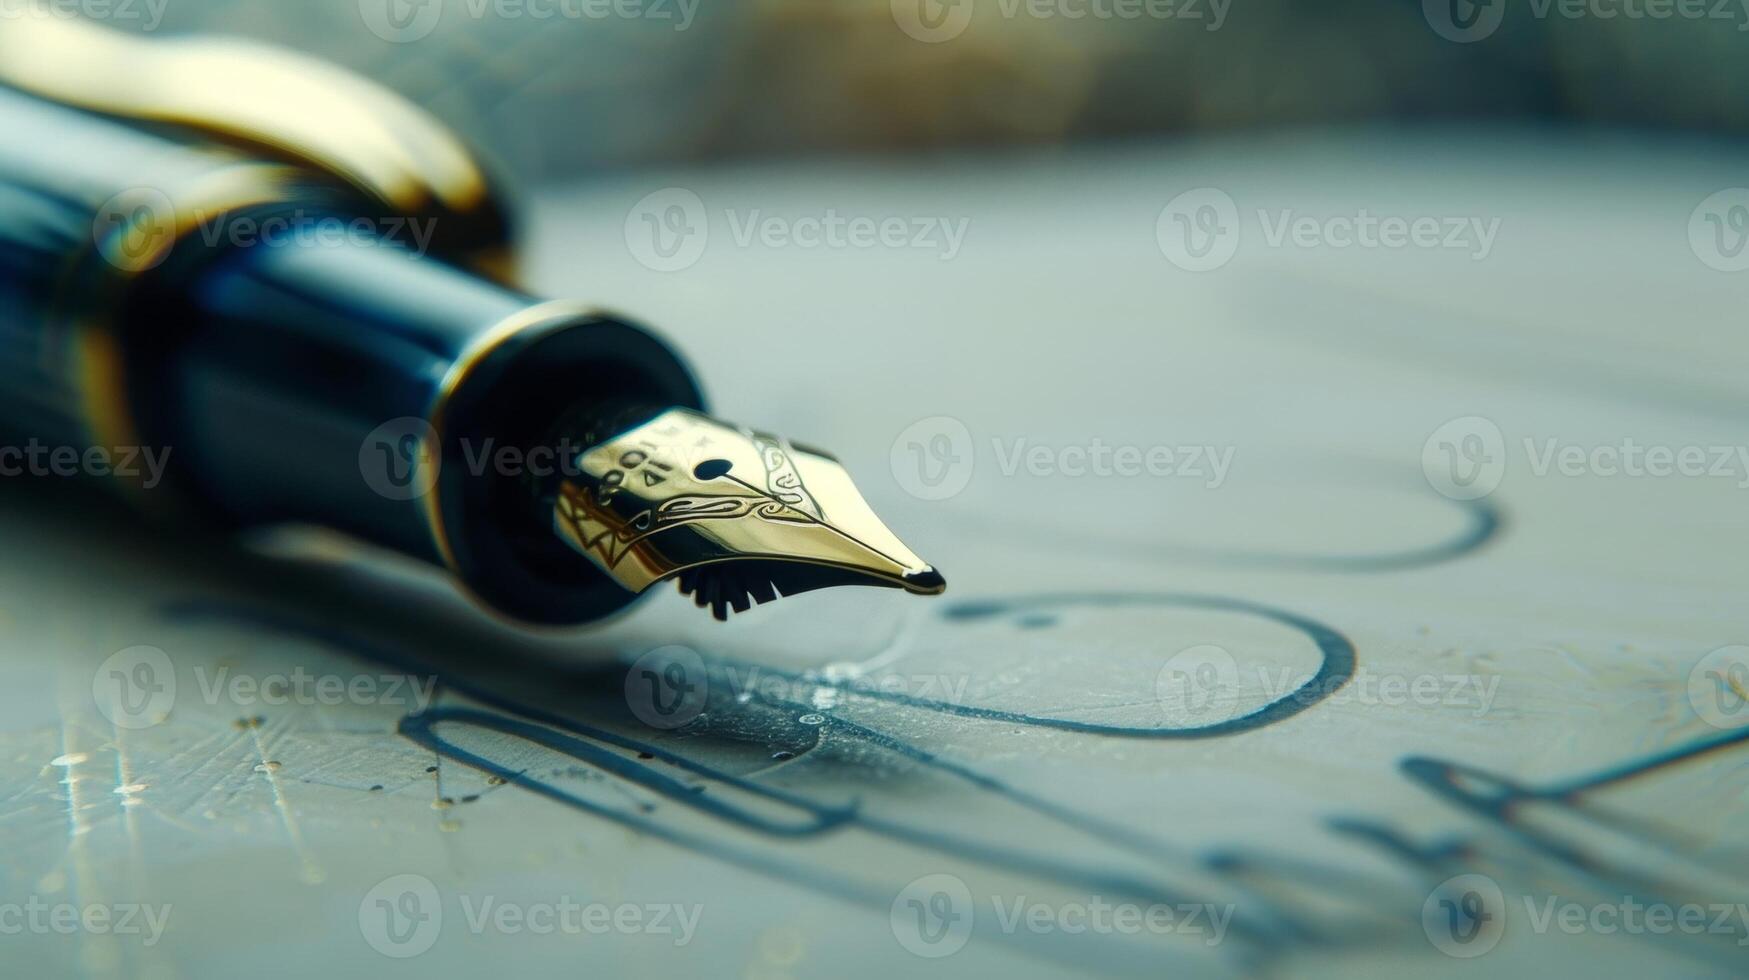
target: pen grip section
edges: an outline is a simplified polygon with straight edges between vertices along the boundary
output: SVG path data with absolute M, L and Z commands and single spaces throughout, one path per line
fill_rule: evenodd
M 427 421 L 444 379 L 479 334 L 530 305 L 529 299 L 382 241 L 337 245 L 263 242 L 227 250 L 188 275 L 187 284 L 137 303 L 131 318 L 138 343 L 132 374 L 164 378 L 162 398 L 141 401 L 142 426 L 175 439 L 177 485 L 237 525 L 307 522 L 332 527 L 428 560 L 441 561 L 421 506 L 432 476 Z M 175 338 L 164 347 L 153 344 L 153 336 Z
M 175 439 L 172 477 L 210 512 L 240 526 L 294 522 L 323 525 L 449 568 L 486 604 L 523 621 L 560 624 L 599 619 L 636 598 L 563 544 L 529 499 L 539 489 L 533 468 L 557 462 L 563 446 L 539 452 L 555 420 L 597 404 L 619 404 L 630 398 L 695 408 L 702 400 L 687 370 L 661 341 L 621 319 L 568 304 L 543 303 L 390 242 L 305 240 L 232 249 L 199 259 L 161 296 L 144 296 L 130 317 L 138 345 L 132 373 L 163 378 L 161 398 L 141 404 L 141 425 Z

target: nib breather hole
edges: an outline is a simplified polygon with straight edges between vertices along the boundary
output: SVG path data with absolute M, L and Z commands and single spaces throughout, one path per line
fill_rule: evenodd
M 733 468 L 730 460 L 719 458 L 712 458 L 698 464 L 693 471 L 695 478 L 701 481 L 706 481 L 718 478 L 728 473 Z

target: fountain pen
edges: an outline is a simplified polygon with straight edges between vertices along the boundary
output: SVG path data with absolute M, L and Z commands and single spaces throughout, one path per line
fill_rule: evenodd
M 292 523 L 323 525 L 447 568 L 468 593 L 505 617 L 532 624 L 578 624 L 608 616 L 670 578 L 720 619 L 776 597 L 835 585 L 866 584 L 939 594 L 945 581 L 881 523 L 838 462 L 824 452 L 711 418 L 689 368 L 659 337 L 622 316 L 577 304 L 538 301 L 512 286 L 512 218 L 495 183 L 466 145 L 420 109 L 370 82 L 300 55 L 242 41 L 203 37 L 146 39 L 60 18 L 21 18 L 0 25 L 0 444 L 122 453 L 158 446 L 168 459 L 163 489 L 133 488 L 146 507 L 228 527 Z M 426 229 L 418 249 L 392 239 L 395 227 Z

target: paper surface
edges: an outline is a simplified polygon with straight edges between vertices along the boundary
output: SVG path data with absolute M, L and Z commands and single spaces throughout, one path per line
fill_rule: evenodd
M 11 487 L 0 515 L 0 842 L 14 929 L 0 944 L 21 975 L 182 976 L 716 975 L 721 976 L 1415 974 L 1730 974 L 1743 963 L 1746 811 L 1740 671 L 1745 573 L 1742 280 L 1703 262 L 1689 236 L 1695 204 L 1735 179 L 1727 156 L 1640 153 L 1624 146 L 1335 137 L 1292 144 L 1250 141 L 892 170 L 849 164 L 642 176 L 535 196 L 531 261 L 539 290 L 604 302 L 658 327 L 689 355 L 721 416 L 838 452 L 878 513 L 950 582 L 940 601 L 866 589 L 797 596 L 718 625 L 668 590 L 604 629 L 532 636 L 489 622 L 439 580 L 337 549 L 299 561 L 179 548 L 126 512 Z M 1232 259 L 1204 273 L 1176 266 L 1161 210 L 1181 192 L 1206 186 L 1235 202 L 1240 232 Z M 1326 221 L 1363 212 L 1496 229 L 1455 247 L 1332 247 Z M 161 931 L 28 926 L 28 903 L 162 919 Z M 1627 445 L 1702 452 L 1702 471 L 1664 476 L 1605 472 Z M 903 219 L 903 245 L 807 244 L 832 218 Z M 164 709 L 127 728 L 102 711 L 105 693 L 143 679 L 135 701 Z M 1298 246 L 1282 215 L 1317 218 L 1322 244 Z

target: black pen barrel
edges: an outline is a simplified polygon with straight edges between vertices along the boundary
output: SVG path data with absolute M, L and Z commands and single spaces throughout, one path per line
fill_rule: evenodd
M 450 568 L 486 604 L 519 620 L 541 623 L 579 623 L 611 613 L 634 598 L 539 523 L 526 467 L 504 466 L 550 435 L 555 420 L 631 402 L 699 408 L 703 402 L 689 371 L 663 342 L 621 318 L 569 304 L 544 303 L 424 251 L 434 236 L 302 171 L 197 148 L 0 89 L 0 131 L 25 136 L 0 142 L 0 425 L 7 438 L 113 452 L 168 453 L 168 478 L 136 499 L 177 501 L 177 510 L 233 526 L 297 522 L 325 525 Z

